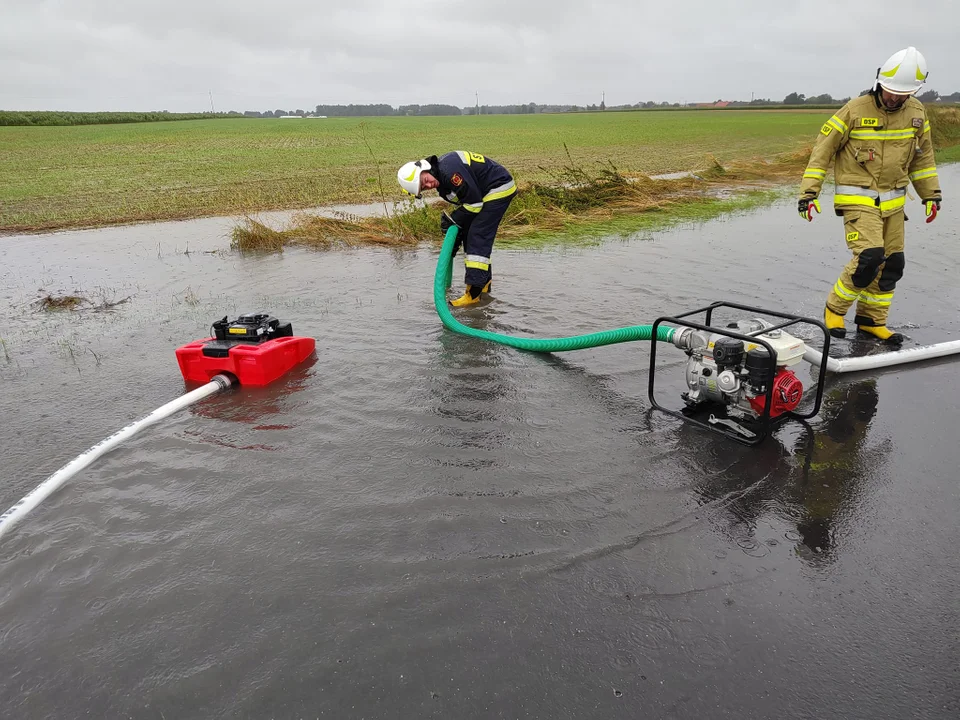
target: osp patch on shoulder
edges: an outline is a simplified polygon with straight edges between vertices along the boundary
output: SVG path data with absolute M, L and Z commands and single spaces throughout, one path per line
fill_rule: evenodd
M 833 128 L 828 124 L 824 124 L 821 129 L 821 134 L 828 136 Z
M 922 118 L 913 118 L 912 121 L 912 126 L 915 128 L 919 128 L 923 127 L 923 122 Z
M 454 173 L 451 179 L 452 184 L 457 187 L 461 186 L 463 182 L 462 176 L 458 173 Z

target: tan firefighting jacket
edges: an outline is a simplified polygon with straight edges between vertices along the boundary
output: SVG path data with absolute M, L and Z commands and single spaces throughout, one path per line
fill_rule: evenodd
M 803 177 L 800 191 L 801 197 L 812 199 L 818 197 L 831 161 L 835 161 L 834 173 L 836 185 L 834 205 L 837 210 L 876 206 L 885 217 L 904 210 L 906 189 L 911 181 L 921 200 L 940 200 L 941 196 L 929 123 L 922 103 L 912 96 L 898 111 L 890 112 L 878 107 L 874 97 L 869 94 L 851 100 L 822 126 Z

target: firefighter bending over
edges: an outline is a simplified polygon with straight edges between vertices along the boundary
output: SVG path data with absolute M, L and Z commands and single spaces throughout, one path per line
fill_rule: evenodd
M 456 308 L 480 303 L 482 293 L 490 293 L 492 279 L 491 254 L 498 227 L 517 190 L 511 174 L 501 165 L 492 159 L 477 153 L 456 151 L 404 164 L 398 171 L 398 181 L 403 191 L 418 198 L 423 191 L 435 189 L 443 199 L 457 206 L 450 217 L 444 212 L 441 217 L 441 232 L 445 233 L 453 223 L 459 227 L 455 256 L 462 242 L 465 253 L 465 293 L 450 303 Z

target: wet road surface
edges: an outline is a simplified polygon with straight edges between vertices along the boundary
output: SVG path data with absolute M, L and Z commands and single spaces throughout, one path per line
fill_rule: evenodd
M 231 254 L 222 219 L 0 239 L 0 305 L 4 310 L 0 359 L 0 505 L 5 509 L 79 452 L 185 391 L 173 356 L 176 346 L 206 335 L 211 321 L 261 307 L 293 322 L 294 332 L 317 338 L 317 357 L 271 388 L 229 391 L 152 427 L 78 475 L 0 542 L 0 718 L 211 718 L 955 718 L 960 716 L 960 594 L 957 361 L 945 360 L 829 379 L 822 412 L 809 428 L 789 423 L 760 449 L 746 448 L 648 410 L 646 345 L 633 343 L 541 357 L 443 331 L 430 298 L 436 252 L 367 250 L 254 257 Z M 495 252 L 494 304 L 459 314 L 468 324 L 507 333 L 556 337 L 641 323 L 723 299 L 816 316 L 846 257 L 840 221 L 827 211 L 808 226 L 784 203 L 758 212 L 587 247 Z M 958 338 L 960 220 L 946 208 L 933 226 L 915 208 L 908 224 L 906 270 L 890 320 L 919 344 Z M 110 311 L 35 312 L 36 297 L 77 290 L 98 304 L 131 298 Z M 682 354 L 665 345 L 658 393 L 674 399 L 682 384 Z M 942 172 L 945 192 L 960 185 L 960 167 Z M 836 354 L 865 351 L 854 342 L 842 342 Z

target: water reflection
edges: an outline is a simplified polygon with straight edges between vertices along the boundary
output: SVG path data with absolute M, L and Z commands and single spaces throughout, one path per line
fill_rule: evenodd
M 519 388 L 513 376 L 515 370 L 507 363 L 507 354 L 515 351 L 497 344 L 443 330 L 438 336 L 438 348 L 433 365 L 431 389 L 437 400 L 435 411 L 439 416 L 469 421 L 490 421 L 497 419 L 498 409 L 496 401 L 516 397 Z M 472 316 L 461 319 L 475 329 L 487 330 L 493 317 L 482 310 L 472 310 Z
M 438 336 L 436 353 L 432 359 L 427 388 L 430 399 L 425 405 L 436 417 L 444 447 L 482 451 L 499 450 L 511 446 L 510 428 L 522 420 L 524 410 L 521 396 L 523 385 L 518 360 L 511 361 L 509 357 L 514 351 L 492 343 L 442 330 Z M 449 454 L 442 462 L 449 465 L 475 468 L 479 466 L 491 469 L 499 464 L 498 455 L 477 457 L 473 453 L 461 459 Z M 481 309 L 475 309 L 463 321 L 479 329 L 486 329 L 491 317 Z
M 756 447 L 747 447 L 703 429 L 684 423 L 678 430 L 679 447 L 685 448 L 681 459 L 691 477 L 700 478 L 693 486 L 703 505 L 723 512 L 714 513 L 716 529 L 734 543 L 742 543 L 755 538 L 758 521 L 770 508 L 772 502 L 782 502 L 783 487 L 789 480 L 792 470 L 790 449 L 773 436 Z M 809 430 L 804 428 L 803 433 L 809 437 Z
M 867 446 L 869 426 L 877 412 L 879 398 L 875 378 L 856 382 L 844 383 L 826 392 L 821 415 L 823 419 L 812 441 L 798 451 L 801 472 L 793 488 L 795 505 L 801 514 L 797 524 L 800 540 L 808 558 L 817 563 L 832 559 L 837 548 L 836 535 L 860 487 L 869 480 L 871 470 L 876 464 L 873 452 Z
M 656 416 L 646 403 L 645 384 L 635 384 L 638 395 L 631 395 L 617 389 L 615 379 L 610 376 L 590 371 L 587 367 L 579 364 L 568 354 L 540 353 L 530 353 L 533 360 L 555 369 L 561 373 L 557 381 L 565 385 L 556 385 L 573 396 L 586 399 L 593 405 L 601 408 L 605 417 L 616 419 L 614 426 L 616 432 L 641 439 L 658 428 L 658 421 L 663 422 L 663 415 Z
M 235 387 L 228 391 L 219 393 L 208 400 L 190 406 L 189 412 L 199 417 L 259 426 L 277 426 L 276 418 L 283 417 L 283 423 L 288 423 L 298 414 L 290 411 L 307 400 L 298 401 L 297 394 L 309 388 L 315 389 L 314 368 L 319 359 L 314 352 L 304 361 L 277 380 L 265 387 Z M 184 391 L 194 390 L 194 385 L 188 385 Z
M 724 511 L 715 515 L 717 530 L 742 547 L 758 543 L 757 526 L 767 513 L 774 513 L 794 526 L 799 555 L 808 563 L 819 566 L 833 561 L 839 548 L 837 538 L 852 511 L 852 504 L 862 485 L 869 481 L 870 471 L 877 464 L 867 443 L 870 424 L 877 412 L 878 398 L 876 380 L 868 379 L 856 382 L 843 381 L 826 392 L 819 420 L 815 426 L 791 423 L 758 447 L 746 448 L 686 424 L 678 430 L 681 447 L 697 449 L 684 454 L 683 461 L 700 480 L 694 488 L 704 505 Z

